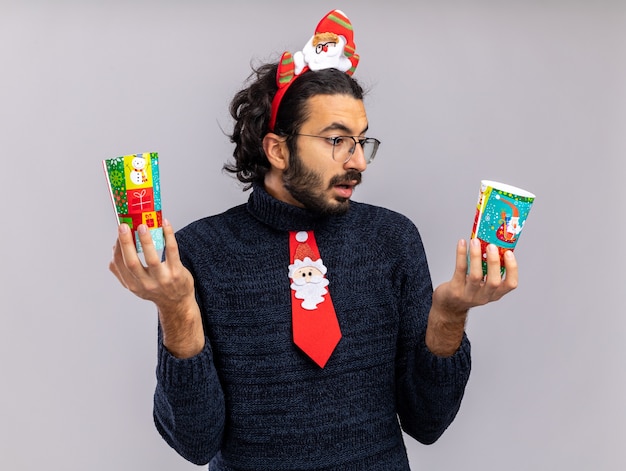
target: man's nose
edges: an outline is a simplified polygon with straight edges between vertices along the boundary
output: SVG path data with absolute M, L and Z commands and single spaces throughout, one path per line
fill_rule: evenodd
M 367 163 L 365 158 L 363 149 L 360 143 L 355 144 L 355 149 L 351 157 L 343 166 L 347 169 L 352 169 L 361 172 L 365 171 L 367 167 Z

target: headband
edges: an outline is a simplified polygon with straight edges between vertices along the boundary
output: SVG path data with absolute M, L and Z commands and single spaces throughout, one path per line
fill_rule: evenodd
M 293 55 L 287 51 L 282 54 L 278 67 L 276 78 L 278 89 L 272 101 L 269 129 L 273 131 L 275 126 L 278 110 L 284 94 L 297 77 L 309 70 L 313 71 L 334 68 L 346 73 L 351 76 L 354 72 L 359 61 L 359 56 L 355 51 L 355 46 L 353 38 L 353 29 L 350 21 L 341 10 L 333 10 L 323 17 L 319 23 L 312 38 L 307 42 L 301 51 L 297 51 Z

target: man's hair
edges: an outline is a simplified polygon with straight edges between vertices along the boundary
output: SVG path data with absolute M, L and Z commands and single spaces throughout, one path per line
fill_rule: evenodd
M 249 189 L 253 183 L 262 183 L 270 165 L 263 149 L 263 138 L 269 131 L 270 113 L 273 98 L 278 88 L 276 82 L 277 64 L 264 64 L 255 69 L 248 80 L 254 79 L 250 84 L 235 95 L 230 105 L 230 113 L 235 122 L 230 139 L 235 145 L 234 162 L 225 164 L 224 170 L 236 175 L 237 179 L 245 185 L 244 190 Z M 291 155 L 295 155 L 295 136 L 309 116 L 307 101 L 311 97 L 319 95 L 346 95 L 362 100 L 364 95 L 363 89 L 354 78 L 336 69 L 327 69 L 319 71 L 308 71 L 296 78 L 284 95 L 277 114 L 274 132 L 279 135 L 288 137 L 286 141 Z

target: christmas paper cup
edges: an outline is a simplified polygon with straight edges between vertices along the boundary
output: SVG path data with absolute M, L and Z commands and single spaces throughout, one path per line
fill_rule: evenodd
M 143 153 L 139 154 L 131 154 L 102 161 L 109 188 L 112 201 L 118 224 L 125 223 L 129 225 L 133 234 L 138 252 L 143 252 L 136 229 L 141 224 L 145 224 L 149 230 L 157 250 L 164 249 L 164 241 L 162 223 L 159 166 L 157 153 Z
M 535 198 L 535 195 L 523 189 L 506 184 L 487 180 L 482 180 L 471 237 L 479 239 L 481 246 L 483 259 L 482 263 L 483 274 L 487 274 L 486 248 L 489 243 L 497 246 L 500 254 L 501 274 L 505 272 L 503 260 L 504 253 L 508 250 L 513 251 L 518 241 Z

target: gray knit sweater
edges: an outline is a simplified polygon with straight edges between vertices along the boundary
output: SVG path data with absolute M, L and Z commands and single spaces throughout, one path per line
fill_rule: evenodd
M 154 408 L 155 425 L 167 443 L 186 459 L 200 465 L 210 461 L 210 469 L 224 471 L 247 470 L 388 471 L 409 469 L 401 429 L 425 445 L 436 441 L 453 420 L 459 408 L 470 371 L 470 345 L 466 336 L 459 350 L 450 358 L 437 358 L 425 346 L 425 330 L 432 297 L 432 288 L 425 254 L 417 229 L 406 217 L 386 209 L 355 202 L 344 216 L 321 217 L 273 198 L 256 186 L 247 203 L 222 214 L 197 221 L 176 233 L 182 260 L 194 276 L 206 334 L 205 350 L 191 359 L 175 359 L 160 342 Z M 313 230 L 328 273 L 329 287 L 343 336 L 325 368 L 319 368 L 292 342 L 291 325 L 288 237 L 289 230 Z

